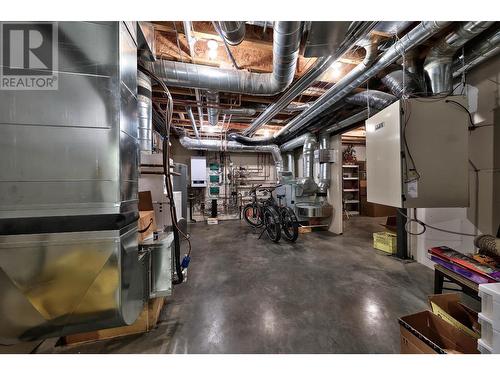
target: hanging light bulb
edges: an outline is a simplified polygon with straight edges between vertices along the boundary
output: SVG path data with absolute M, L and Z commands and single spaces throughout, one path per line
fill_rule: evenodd
M 217 55 L 218 45 L 217 41 L 210 39 L 207 43 L 208 51 L 208 55 L 211 60 L 212 60 L 216 59 Z
M 343 64 L 341 62 L 337 61 L 335 61 L 331 66 L 331 71 L 332 77 L 337 78 L 341 75 L 342 71 L 342 68 Z

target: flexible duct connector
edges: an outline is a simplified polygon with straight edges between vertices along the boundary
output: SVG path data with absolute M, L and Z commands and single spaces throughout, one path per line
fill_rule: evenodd
M 475 21 L 464 23 L 455 31 L 450 33 L 436 43 L 427 56 L 425 60 L 424 67 L 425 72 L 430 84 L 430 90 L 432 94 L 448 93 L 452 91 L 453 82 L 452 81 L 452 69 L 453 57 L 456 51 L 468 41 L 491 26 L 494 22 Z
M 188 106 L 186 109 L 188 116 L 192 124 L 192 126 L 196 139 L 200 139 L 199 133 L 197 128 L 196 123 L 192 110 L 192 108 Z
M 290 105 L 293 99 L 297 97 L 324 73 L 331 65 L 336 60 L 332 57 L 322 57 L 317 59 L 314 65 L 299 79 L 275 102 L 267 107 L 250 125 L 242 134 L 246 136 L 250 136 L 252 135 L 265 124 L 272 120 L 273 117 L 283 110 L 302 110 L 307 107 L 300 108 L 297 106 Z
M 415 75 L 406 70 L 400 69 L 402 70 L 397 70 L 390 73 L 381 78 L 382 82 L 391 92 L 394 95 L 398 98 L 402 98 L 404 94 L 405 95 L 410 95 L 416 93 L 423 91 L 422 90 Z
M 318 191 L 318 195 L 326 196 L 328 189 L 330 185 L 330 167 L 329 163 L 319 163 L 318 159 L 319 167 L 319 178 Z M 319 150 L 329 150 L 330 146 L 330 135 L 322 132 L 319 136 Z
M 273 37 L 273 73 L 252 73 L 241 70 L 222 69 L 208 66 L 161 60 L 147 64 L 148 69 L 161 78 L 168 86 L 196 88 L 221 92 L 229 92 L 253 95 L 277 95 L 287 88 L 292 82 L 296 68 L 298 58 L 302 27 L 301 22 L 294 21 L 290 22 L 276 22 Z
M 152 149 L 152 91 L 151 80 L 147 75 L 140 71 L 137 71 L 137 77 L 138 93 L 137 97 L 138 105 L 138 137 L 140 150 L 151 153 Z
M 453 77 L 456 77 L 484 61 L 494 56 L 500 52 L 500 23 L 497 23 L 497 25 L 492 32 L 488 31 L 486 36 L 470 47 L 465 46 L 464 59 L 456 58 L 453 63 Z
M 190 138 L 182 134 L 179 139 L 181 145 L 188 149 L 221 152 L 219 151 L 242 152 L 250 152 L 271 153 L 275 166 L 278 179 L 278 183 L 281 179 L 283 169 L 283 162 L 279 147 L 276 145 L 252 146 L 246 146 L 233 141 L 226 141 L 206 139 L 196 139 Z
M 219 23 L 223 36 L 227 43 L 233 46 L 240 44 L 244 40 L 246 30 L 245 26 L 245 22 L 241 21 L 221 21 Z
M 347 103 L 360 106 L 366 106 L 380 110 L 388 106 L 397 100 L 395 96 L 381 91 L 375 90 L 366 90 L 347 97 L 345 100 Z
M 275 142 L 292 132 L 299 132 L 305 124 L 316 116 L 342 99 L 356 88 L 397 60 L 403 53 L 421 43 L 442 30 L 450 24 L 450 22 L 424 21 L 410 31 L 386 50 L 382 57 L 370 67 L 369 66 L 374 61 L 370 58 L 366 63 L 365 60 L 319 98 L 314 103 L 309 109 L 303 112 L 278 132 L 274 134 Z
M 211 91 L 207 91 L 206 95 L 208 108 L 207 109 L 208 119 L 209 123 L 211 126 L 215 126 L 218 124 L 219 110 L 217 107 L 219 106 L 219 96 L 218 92 Z
M 275 143 L 275 140 L 273 136 L 261 137 L 257 137 L 253 138 L 244 136 L 238 133 L 232 133 L 228 135 L 228 138 L 233 141 L 249 146 L 257 146 L 273 144 Z

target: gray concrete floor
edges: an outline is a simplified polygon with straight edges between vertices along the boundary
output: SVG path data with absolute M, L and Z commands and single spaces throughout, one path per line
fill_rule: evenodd
M 343 236 L 334 236 L 325 231 L 301 235 L 295 245 L 284 242 L 275 244 L 264 238 L 260 240 L 244 222 L 233 221 L 211 226 L 202 223 L 191 225 L 193 252 L 187 283 L 176 287 L 163 312 L 159 326 L 149 333 L 72 347 L 49 347 L 42 345 L 37 352 L 51 353 L 399 353 L 399 317 L 425 309 L 427 295 L 432 293 L 433 277 L 431 270 L 419 264 L 402 262 L 372 248 L 372 232 L 382 230 L 379 225 L 384 219 L 356 217 L 348 221 Z

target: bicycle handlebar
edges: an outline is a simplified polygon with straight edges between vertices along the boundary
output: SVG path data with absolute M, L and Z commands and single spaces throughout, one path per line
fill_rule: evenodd
M 251 188 L 250 191 L 253 192 L 257 190 L 257 188 L 261 187 L 263 185 L 261 184 L 257 185 L 256 186 Z

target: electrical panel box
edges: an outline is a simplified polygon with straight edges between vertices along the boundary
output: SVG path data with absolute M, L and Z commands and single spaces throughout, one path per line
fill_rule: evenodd
M 438 98 L 414 98 L 398 101 L 366 120 L 367 201 L 402 208 L 469 207 L 468 176 L 468 118 L 466 97 L 461 96 Z
M 207 170 L 206 157 L 202 156 L 191 156 L 191 187 L 207 187 Z
M 330 149 L 317 149 L 314 151 L 314 155 L 315 159 L 319 161 L 319 163 L 334 163 L 338 162 L 338 150 Z

